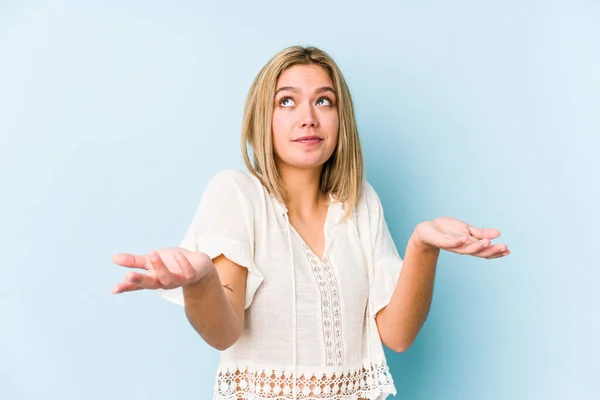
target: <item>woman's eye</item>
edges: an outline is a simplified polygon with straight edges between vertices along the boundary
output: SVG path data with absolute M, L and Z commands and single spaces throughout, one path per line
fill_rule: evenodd
M 322 97 L 317 100 L 317 105 L 323 105 L 328 106 L 332 105 L 332 101 L 328 98 L 326 97 Z
M 295 104 L 292 99 L 293 98 L 287 97 L 283 97 L 279 102 L 280 105 L 286 107 L 290 107 L 294 105 L 296 105 Z

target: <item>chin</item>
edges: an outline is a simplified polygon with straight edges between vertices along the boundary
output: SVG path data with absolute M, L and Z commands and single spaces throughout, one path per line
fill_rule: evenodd
M 289 168 L 300 169 L 304 170 L 319 169 L 323 167 L 327 160 L 291 160 L 282 162 Z
M 311 152 L 290 152 L 281 157 L 276 155 L 276 160 L 281 164 L 289 168 L 308 170 L 322 168 L 325 163 L 331 158 L 332 154 L 327 154 L 327 152 L 317 151 Z

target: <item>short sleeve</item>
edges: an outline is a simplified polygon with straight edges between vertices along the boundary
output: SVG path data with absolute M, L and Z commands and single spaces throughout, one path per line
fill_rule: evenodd
M 252 203 L 247 196 L 253 191 L 249 187 L 249 177 L 241 171 L 228 170 L 217 173 L 208 183 L 199 204 L 187 231 L 179 246 L 188 250 L 205 253 L 213 259 L 222 255 L 239 265 L 248 269 L 248 273 L 246 285 L 245 308 L 249 307 L 257 290 L 262 283 L 263 276 L 254 263 L 254 214 Z M 170 301 L 183 306 L 184 302 L 183 292 L 181 288 L 166 290 L 158 290 L 162 297 Z
M 376 313 L 386 306 L 389 302 L 395 289 L 403 263 L 403 261 L 398 252 L 385 220 L 383 208 L 377 194 L 373 188 L 369 186 L 368 201 L 368 206 L 370 215 L 372 242 L 373 240 L 373 283 L 372 290 L 373 312 Z

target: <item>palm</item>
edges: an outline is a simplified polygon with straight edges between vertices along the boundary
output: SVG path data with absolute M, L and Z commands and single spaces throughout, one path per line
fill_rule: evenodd
M 459 254 L 471 255 L 488 259 L 501 257 L 509 254 L 510 252 L 505 244 L 491 244 L 492 240 L 500 236 L 500 232 L 494 228 L 477 228 L 457 219 L 448 217 L 443 217 L 419 225 L 417 232 L 418 238 L 425 244 L 438 248 Z
M 145 271 L 142 273 L 130 271 L 126 276 L 124 281 L 113 288 L 113 294 L 142 289 L 170 289 L 190 284 L 200 280 L 207 272 L 212 264 L 210 259 L 206 254 L 198 252 L 191 252 L 181 248 L 170 248 L 152 252 L 147 255 L 117 254 L 113 257 L 113 263 L 126 267 Z

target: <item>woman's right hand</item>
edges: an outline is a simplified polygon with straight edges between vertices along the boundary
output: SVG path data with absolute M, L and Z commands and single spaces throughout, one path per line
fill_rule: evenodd
M 131 271 L 126 274 L 124 281 L 114 286 L 111 293 L 115 294 L 144 289 L 171 289 L 188 285 L 198 282 L 215 269 L 210 257 L 204 253 L 192 252 L 182 248 L 175 247 L 151 252 L 146 255 L 136 255 L 124 253 L 115 254 L 112 259 L 115 264 L 129 268 L 141 269 L 147 271 L 143 273 Z

